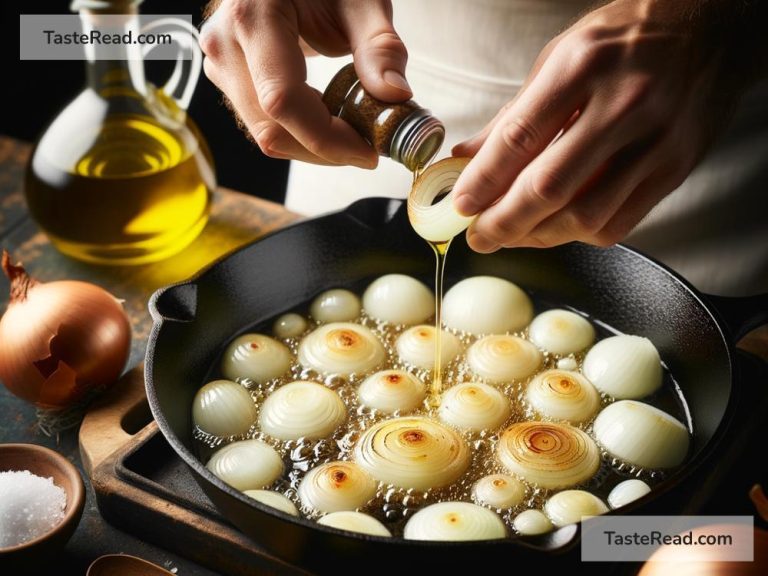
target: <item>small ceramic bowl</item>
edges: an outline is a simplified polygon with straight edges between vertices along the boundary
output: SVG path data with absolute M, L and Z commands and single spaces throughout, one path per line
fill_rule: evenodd
M 33 444 L 0 444 L 0 472 L 28 470 L 38 476 L 53 479 L 54 484 L 65 490 L 67 497 L 66 507 L 62 521 L 50 531 L 33 540 L 11 547 L 0 548 L 0 565 L 25 566 L 43 563 L 46 559 L 55 558 L 57 552 L 62 549 L 74 532 L 81 518 L 85 501 L 85 490 L 82 478 L 77 468 L 63 456 L 53 450 Z
M 174 576 L 174 574 L 154 564 L 140 558 L 134 556 L 123 554 L 110 554 L 98 558 L 89 566 L 86 576 Z

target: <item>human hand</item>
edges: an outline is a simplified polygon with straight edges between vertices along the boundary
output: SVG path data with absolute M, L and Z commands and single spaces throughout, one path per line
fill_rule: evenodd
M 407 52 L 392 25 L 392 9 L 389 0 L 222 0 L 214 0 L 207 11 L 211 15 L 202 28 L 200 44 L 205 55 L 204 70 L 209 79 L 225 94 L 244 126 L 264 153 L 274 158 L 297 159 L 319 164 L 349 164 L 365 168 L 374 168 L 379 160 L 376 152 L 349 124 L 329 114 L 318 92 L 306 84 L 305 54 L 311 50 L 330 56 L 353 53 L 356 72 L 366 90 L 380 100 L 394 102 L 407 100 L 412 94 L 404 76 Z
M 694 11 L 700 0 L 617 0 L 590 13 L 545 46 L 521 91 L 478 135 L 454 147 L 455 156 L 475 156 L 456 182 L 454 205 L 463 215 L 479 214 L 466 233 L 470 247 L 480 252 L 491 252 L 501 247 L 523 246 L 548 247 L 575 240 L 603 246 L 620 241 L 665 196 L 681 184 L 699 160 L 736 99 L 738 91 L 723 82 L 723 42 L 713 42 L 712 31 L 718 24 L 706 10 Z

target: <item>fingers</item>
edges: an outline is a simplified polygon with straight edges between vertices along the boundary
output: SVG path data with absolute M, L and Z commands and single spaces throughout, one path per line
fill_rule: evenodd
M 553 246 L 576 240 L 603 246 L 612 245 L 622 238 L 617 238 L 606 228 L 608 224 L 626 204 L 630 198 L 649 175 L 654 173 L 662 160 L 659 154 L 649 152 L 653 146 L 646 142 L 641 145 L 628 147 L 617 154 L 586 184 L 582 193 L 577 193 L 576 197 L 561 210 L 551 215 L 539 223 L 519 242 L 505 244 L 509 246 L 529 245 L 546 246 Z
M 367 2 L 361 4 L 360 9 L 343 15 L 343 25 L 349 39 L 354 58 L 356 72 L 366 90 L 376 98 L 388 102 L 399 102 L 409 99 L 413 94 L 405 76 L 407 57 L 407 49 L 392 26 L 392 16 L 390 3 Z
M 328 162 L 371 168 L 378 162 L 375 152 L 348 124 L 330 114 L 315 91 L 306 84 L 306 68 L 303 54 L 299 46 L 296 18 L 290 3 L 279 2 L 271 5 L 272 9 L 261 13 L 256 28 L 248 15 L 235 23 L 235 36 L 243 51 L 259 106 L 264 113 L 290 133 L 308 152 Z
M 224 93 L 263 152 L 272 157 L 297 159 L 320 164 L 349 164 L 364 168 L 374 168 L 379 158 L 371 146 L 344 121 L 330 115 L 317 92 L 306 84 L 306 70 L 294 5 L 290 2 L 268 1 L 224 0 L 217 10 L 211 15 L 201 31 L 201 47 L 206 56 L 204 66 L 205 73 Z
M 462 173 L 455 186 L 454 206 L 463 215 L 473 215 L 487 208 L 508 191 L 512 184 L 524 168 L 546 148 L 577 110 L 582 107 L 587 98 L 586 86 L 565 73 L 559 62 L 547 62 L 530 85 L 503 113 L 493 127 L 472 161 Z

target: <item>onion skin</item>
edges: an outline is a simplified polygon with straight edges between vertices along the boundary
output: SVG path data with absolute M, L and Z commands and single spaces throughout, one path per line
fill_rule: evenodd
M 2 266 L 11 283 L 9 305 L 0 323 L 0 379 L 13 394 L 42 408 L 64 408 L 82 399 L 88 391 L 109 386 L 118 379 L 127 361 L 130 350 L 131 330 L 129 321 L 120 302 L 105 290 L 93 284 L 77 281 L 60 281 L 40 283 L 29 277 L 22 267 L 11 264 L 10 255 L 3 251 Z

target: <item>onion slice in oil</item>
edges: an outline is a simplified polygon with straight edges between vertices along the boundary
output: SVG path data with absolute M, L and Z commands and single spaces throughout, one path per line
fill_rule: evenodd
M 511 411 L 509 400 L 497 389 L 483 383 L 462 383 L 451 387 L 443 393 L 438 413 L 440 420 L 463 430 L 471 431 L 492 430 L 502 425 L 510 415 Z
M 535 421 L 514 423 L 502 433 L 497 446 L 497 456 L 502 465 L 508 470 L 529 482 L 548 489 L 562 488 L 584 483 L 596 473 L 600 464 L 600 454 L 596 444 L 585 432 L 569 425 Z
M 444 541 L 465 541 L 498 539 L 506 536 L 506 530 L 503 522 L 495 513 L 481 506 L 467 502 L 443 502 L 430 505 L 416 512 L 409 520 L 404 529 L 404 539 Z
M 375 478 L 384 483 L 408 489 L 425 490 L 447 486 L 453 483 L 466 471 L 470 461 L 469 449 L 462 437 L 455 431 L 431 419 L 420 417 L 405 417 L 378 422 L 364 432 L 355 446 L 354 455 L 355 461 Z
M 549 418 L 566 421 L 576 424 L 588 421 L 596 414 L 600 406 L 600 398 L 599 394 L 592 384 L 580 373 L 561 370 L 548 370 L 537 375 L 528 385 L 526 389 L 526 398 L 528 402 L 535 411 Z
M 370 515 L 354 511 L 339 511 L 325 515 L 317 521 L 318 524 L 343 530 L 376 536 L 390 537 L 391 533 L 380 521 Z
M 365 505 L 375 495 L 377 487 L 376 481 L 358 465 L 353 462 L 343 461 L 336 461 L 323 464 L 309 471 L 299 485 L 298 494 L 303 506 L 310 510 L 325 513 L 354 510 Z
M 261 489 L 273 483 L 283 473 L 283 462 L 277 452 L 269 445 L 259 440 L 251 439 L 234 442 L 216 451 L 205 466 L 219 478 L 240 491 Z
M 608 512 L 608 507 L 596 496 L 589 492 L 582 490 L 565 490 L 550 497 L 545 504 L 544 511 L 554 525 L 560 527 L 579 522 L 586 517 L 592 517 Z
M 346 376 L 365 373 L 379 366 L 385 359 L 386 355 L 383 346 L 374 333 L 366 327 L 358 324 L 341 322 L 335 322 L 321 326 L 304 338 L 299 347 L 298 355 L 300 363 L 305 367 L 314 369 L 323 374 L 336 374 Z
M 296 440 L 300 438 L 317 439 L 330 436 L 338 426 L 344 422 L 347 416 L 345 404 L 334 391 L 318 383 L 306 381 L 296 381 L 284 385 L 270 394 L 263 403 L 259 415 L 260 430 L 274 438 L 285 440 Z
M 515 336 L 507 335 L 490 335 L 479 339 L 469 347 L 467 354 L 467 362 L 473 373 L 491 383 L 496 384 L 527 378 L 535 372 L 542 362 L 541 354 L 535 346 L 526 340 Z

